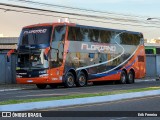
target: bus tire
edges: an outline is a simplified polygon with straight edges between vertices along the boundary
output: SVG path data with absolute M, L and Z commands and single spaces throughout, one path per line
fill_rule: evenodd
M 74 75 L 70 72 L 69 71 L 66 75 L 65 79 L 64 84 L 65 87 L 69 88 L 73 87 L 75 83 L 75 79 Z
M 134 83 L 134 75 L 133 71 L 130 70 L 128 74 L 127 81 L 128 84 L 130 84 Z
M 81 87 L 86 86 L 87 82 L 87 80 L 86 75 L 82 72 L 80 72 L 77 78 L 76 85 L 76 86 Z
M 47 85 L 48 84 L 36 84 L 37 88 L 41 89 L 45 89 Z
M 123 70 L 122 70 L 120 78 L 120 84 L 126 84 L 127 80 L 127 75 L 125 71 Z

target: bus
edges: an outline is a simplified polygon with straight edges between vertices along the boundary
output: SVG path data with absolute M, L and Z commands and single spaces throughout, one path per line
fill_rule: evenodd
M 37 24 L 24 27 L 21 32 L 19 39 L 18 46 L 16 51 L 18 56 L 17 61 L 16 76 L 16 80 L 18 84 L 34 84 L 40 89 L 45 89 L 47 85 L 53 88 L 60 84 L 62 84 L 66 87 L 70 88 L 76 86 L 81 87 L 85 86 L 90 82 L 114 81 L 118 81 L 122 84 L 129 84 L 134 83 L 135 79 L 144 77 L 146 71 L 145 66 L 146 62 L 144 45 L 144 41 L 142 33 L 123 30 L 121 30 L 91 26 L 80 25 L 78 24 L 66 22 L 57 22 L 55 23 L 49 23 Z
M 160 45 L 155 43 L 145 43 L 145 51 L 146 55 L 153 55 L 160 54 Z

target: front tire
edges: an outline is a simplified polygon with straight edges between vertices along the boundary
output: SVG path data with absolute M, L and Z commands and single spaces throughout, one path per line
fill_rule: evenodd
M 45 89 L 47 85 L 45 84 L 36 84 L 37 88 L 41 89 Z
M 64 84 L 65 87 L 69 88 L 73 87 L 75 83 L 75 79 L 74 75 L 70 72 L 69 71 L 66 75 L 65 79 Z
M 80 87 L 86 86 L 87 82 L 87 80 L 86 75 L 82 72 L 80 72 L 77 78 L 76 84 L 79 88 Z
M 127 76 L 125 71 L 124 70 L 121 72 L 120 81 L 121 84 L 126 84 L 127 80 Z

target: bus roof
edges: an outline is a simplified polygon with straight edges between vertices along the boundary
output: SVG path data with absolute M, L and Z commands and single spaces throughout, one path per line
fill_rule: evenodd
M 89 28 L 95 29 L 106 30 L 114 31 L 121 32 L 125 31 L 126 33 L 139 34 L 144 35 L 140 32 L 130 31 L 126 30 L 114 29 L 101 27 L 91 26 L 77 24 L 73 23 L 61 22 L 54 22 L 52 23 L 43 23 L 35 24 L 23 27 L 24 28 L 29 28 L 39 26 L 46 26 L 61 25 L 76 26 L 78 27 Z

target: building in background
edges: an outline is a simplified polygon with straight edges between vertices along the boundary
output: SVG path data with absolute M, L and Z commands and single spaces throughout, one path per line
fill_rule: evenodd
M 18 40 L 18 37 L 0 37 L 0 52 L 7 52 L 12 49 L 16 49 Z
M 10 62 L 7 61 L 7 52 L 12 49 L 16 49 L 18 40 L 18 37 L 0 37 L 0 67 L 1 65 L 0 70 L 0 74 L 1 78 L 0 80 L 0 84 L 7 84 L 16 83 L 16 60 L 17 58 L 15 54 L 12 54 L 10 58 Z
M 160 38 L 156 39 L 152 39 L 151 38 L 150 43 L 156 43 L 160 44 Z

